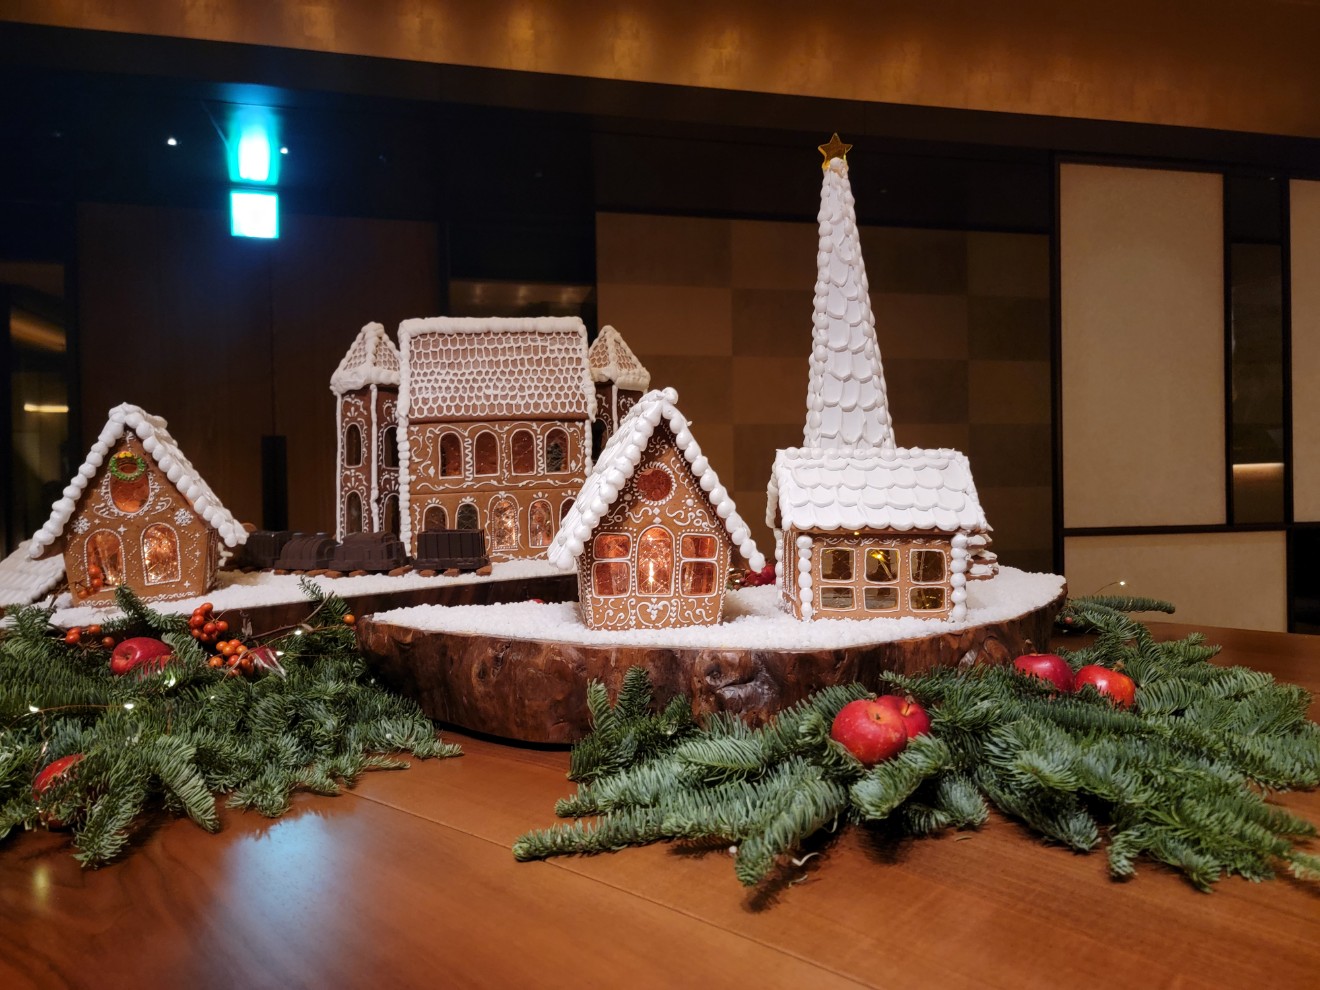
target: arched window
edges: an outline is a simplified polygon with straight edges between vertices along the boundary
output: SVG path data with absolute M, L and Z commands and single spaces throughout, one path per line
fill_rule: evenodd
M 430 505 L 425 511 L 422 529 L 424 532 L 431 531 L 442 531 L 447 529 L 447 513 L 443 506 L 437 505 Z M 460 519 L 462 514 L 460 510 Z
M 175 582 L 181 580 L 181 569 L 179 557 L 179 542 L 177 534 L 170 525 L 162 523 L 157 523 L 145 528 L 141 537 L 143 564 L 146 584 L 153 585 Z
M 536 474 L 536 459 L 535 440 L 532 434 L 526 430 L 518 430 L 513 433 L 511 439 L 512 461 L 512 471 L 516 474 Z
M 535 500 L 529 508 L 529 545 L 533 547 L 544 547 L 549 545 L 553 536 L 553 526 L 551 510 L 549 502 L 545 500 Z
M 494 434 L 488 431 L 483 431 L 477 435 L 474 445 L 474 458 L 475 462 L 474 471 L 475 475 L 493 475 L 499 473 L 499 460 L 498 441 Z
M 344 531 L 346 535 L 360 533 L 363 528 L 363 512 L 361 496 L 356 492 L 350 492 L 347 496 L 345 506 L 345 516 Z
M 561 473 L 568 470 L 568 437 L 565 431 L 558 429 L 553 429 L 546 435 L 546 473 Z
M 673 536 L 661 526 L 653 526 L 644 531 L 638 540 L 636 577 L 638 593 L 646 595 L 667 595 L 671 593 L 674 555 Z
M 598 460 L 602 450 L 609 438 L 606 424 L 602 420 L 598 419 L 592 423 L 592 455 L 593 463 Z
M 389 426 L 382 432 L 380 457 L 382 466 L 390 468 L 398 467 L 397 429 L 393 426 Z
M 560 511 L 559 516 L 562 524 L 562 521 L 571 509 L 574 503 L 574 499 L 569 498 L 564 500 L 560 507 Z
M 477 508 L 475 504 L 470 502 L 466 502 L 459 506 L 456 516 L 456 525 L 458 530 L 476 530 L 480 528 Z
M 445 432 L 440 439 L 440 473 L 442 477 L 453 477 L 462 476 L 463 472 L 462 451 L 462 443 L 458 434 L 453 432 Z
M 397 495 L 392 494 L 385 497 L 383 509 L 383 531 L 389 533 L 397 535 L 399 531 L 399 501 Z
M 516 549 L 518 545 L 518 520 L 516 503 L 506 497 L 500 497 L 491 502 L 491 521 L 490 525 L 493 545 L 494 549 Z
M 89 536 L 85 546 L 86 568 L 89 577 L 98 574 L 102 577 L 106 587 L 114 587 L 124 582 L 124 572 L 120 538 L 114 532 L 107 530 L 98 530 Z
M 344 464 L 350 468 L 362 465 L 363 453 L 362 431 L 357 423 L 351 423 L 346 430 L 344 440 Z

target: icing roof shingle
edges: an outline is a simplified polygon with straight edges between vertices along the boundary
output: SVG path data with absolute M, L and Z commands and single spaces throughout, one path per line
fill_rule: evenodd
M 64 578 L 63 555 L 55 554 L 43 559 L 35 560 L 30 556 L 31 540 L 22 542 L 12 554 L 0 561 L 0 607 L 30 604 L 39 600 L 53 590 Z
M 402 364 L 400 383 L 399 416 L 414 420 L 486 420 L 520 418 L 594 419 L 595 392 L 588 368 L 585 326 L 579 318 L 432 318 L 403 320 L 398 333 Z
M 372 322 L 363 327 L 333 374 L 330 381 L 331 390 L 337 395 L 372 385 L 394 387 L 399 386 L 400 368 L 399 352 L 380 323 Z
M 168 432 L 165 420 L 147 413 L 137 406 L 125 403 L 110 410 L 107 423 L 60 499 L 53 504 L 51 516 L 32 538 L 28 556 L 35 558 L 43 557 L 60 538 L 86 488 L 118 441 L 130 430 L 138 436 L 149 456 L 189 503 L 193 511 L 217 531 L 226 546 L 235 547 L 246 542 L 247 532 L 220 501 L 184 455 Z
M 951 449 L 879 448 L 849 450 L 792 448 L 777 451 L 768 492 L 767 523 L 771 528 L 825 531 L 873 529 L 984 533 L 989 529 L 975 487 L 966 455 Z
M 818 274 L 816 283 L 804 447 L 892 447 L 894 443 L 884 378 L 846 162 L 837 158 L 830 160 L 824 171 L 819 214 Z
M 676 444 L 717 515 L 723 521 L 730 540 L 754 570 L 761 570 L 765 564 L 763 555 L 757 550 L 749 528 L 738 514 L 733 500 L 693 438 L 686 419 L 676 407 L 677 393 L 672 388 L 661 391 L 654 390 L 641 397 L 624 418 L 602 452 L 547 551 L 549 560 L 562 569 L 572 568 L 592 534 L 635 472 L 652 433 L 663 420 L 674 435 Z

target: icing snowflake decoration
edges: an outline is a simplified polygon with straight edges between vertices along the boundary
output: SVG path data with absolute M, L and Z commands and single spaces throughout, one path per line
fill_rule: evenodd
M 90 521 L 84 517 L 79 517 L 73 525 L 74 531 L 79 534 L 85 534 L 91 527 Z
M 189 525 L 195 517 L 191 512 L 184 508 L 179 508 L 175 513 L 173 517 L 175 524 L 181 527 Z

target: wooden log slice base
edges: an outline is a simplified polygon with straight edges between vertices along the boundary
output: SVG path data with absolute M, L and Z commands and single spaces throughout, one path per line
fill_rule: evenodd
M 679 694 L 689 696 L 698 717 L 722 710 L 737 713 L 760 725 L 780 710 L 827 686 L 857 682 L 878 690 L 882 671 L 917 673 L 942 665 L 1006 662 L 1028 651 L 1047 649 L 1054 619 L 1067 595 L 1062 590 L 1051 602 L 1013 618 L 928 637 L 817 651 L 711 649 L 601 646 L 424 630 L 363 618 L 357 624 L 358 643 L 382 682 L 417 701 L 430 718 L 477 732 L 524 742 L 568 744 L 577 741 L 590 731 L 585 689 L 591 680 L 601 680 L 614 698 L 628 669 L 639 665 L 650 673 L 656 699 L 662 703 Z

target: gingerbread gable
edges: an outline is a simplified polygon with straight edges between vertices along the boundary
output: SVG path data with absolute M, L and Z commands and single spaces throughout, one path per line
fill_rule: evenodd
M 601 329 L 588 354 L 591 378 L 596 383 L 611 383 L 620 389 L 646 392 L 650 383 L 650 375 L 613 325 L 606 325 Z
M 721 520 L 731 542 L 754 569 L 764 568 L 764 557 L 756 547 L 749 528 L 737 513 L 735 504 L 691 434 L 686 419 L 676 407 L 677 393 L 671 389 L 651 391 L 640 399 L 625 418 L 602 452 L 547 551 L 550 561 L 565 571 L 574 567 L 596 528 L 609 511 L 634 474 L 651 437 L 662 420 L 673 434 L 675 443 L 705 498 Z
M 145 453 L 198 517 L 215 530 L 225 545 L 231 548 L 245 543 L 248 534 L 242 525 L 224 506 L 184 455 L 168 432 L 165 420 L 147 413 L 137 406 L 125 403 L 111 409 L 106 425 L 60 499 L 53 504 L 51 516 L 32 538 L 29 554 L 34 559 L 47 556 L 55 548 L 93 480 L 99 476 L 103 465 L 117 443 L 128 435 L 136 437 Z
M 398 331 L 402 359 L 399 418 L 410 421 L 482 421 L 520 419 L 592 420 L 595 415 L 595 390 L 588 370 L 586 329 L 579 318 L 461 318 L 437 317 L 402 321 Z
M 336 395 L 373 385 L 398 388 L 400 378 L 400 360 L 398 351 L 380 323 L 373 322 L 364 326 L 331 377 L 330 387 Z

